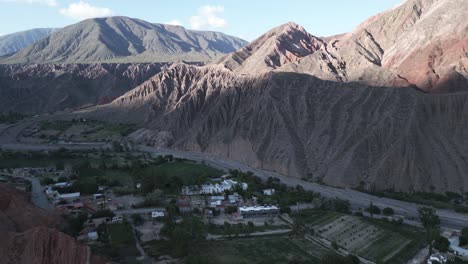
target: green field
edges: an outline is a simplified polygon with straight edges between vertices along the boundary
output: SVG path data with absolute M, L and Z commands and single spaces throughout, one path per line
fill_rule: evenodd
M 385 263 L 403 263 L 409 258 L 416 253 L 419 248 L 423 245 L 423 232 L 419 229 L 403 225 L 397 225 L 390 223 L 348 215 L 341 214 L 334 212 L 318 212 L 308 211 L 297 215 L 307 228 L 314 230 L 315 234 L 330 241 L 335 241 L 337 244 L 353 254 L 375 261 L 379 260 Z
M 92 120 L 83 121 L 79 120 L 75 120 L 73 121 L 48 121 L 42 122 L 34 133 L 29 133 L 23 136 L 45 140 L 52 140 L 80 142 L 107 141 L 117 140 L 129 134 L 135 130 L 134 126 L 126 124 L 114 123 Z
M 189 257 L 186 258 L 186 263 L 208 263 L 231 264 L 254 263 L 318 263 L 321 256 L 329 251 L 321 246 L 302 238 L 286 236 L 263 236 L 261 237 L 235 238 L 230 240 L 216 241 L 206 241 L 194 243 L 189 253 Z M 165 255 L 164 242 L 158 241 L 147 244 L 147 252 L 154 257 Z
M 140 254 L 135 244 L 132 227 L 128 224 L 111 224 L 103 227 L 100 231 L 99 227 L 98 230 L 100 243 L 91 245 L 93 252 L 98 255 L 104 256 L 109 259 L 115 261 L 116 263 L 129 264 L 138 263 L 137 259 L 140 255 Z
M 187 185 L 193 185 L 206 183 L 208 181 L 212 178 L 221 176 L 224 172 L 205 165 L 182 161 L 174 161 L 176 162 L 166 163 L 158 165 L 151 165 L 141 170 L 136 178 L 142 182 L 142 188 L 143 192 L 150 192 L 155 189 L 159 189 L 163 190 L 167 193 L 171 193 L 176 194 L 180 193 L 182 186 Z
M 111 244 L 115 245 L 128 244 L 133 243 L 133 232 L 132 227 L 128 224 L 112 224 L 108 225 L 109 236 Z

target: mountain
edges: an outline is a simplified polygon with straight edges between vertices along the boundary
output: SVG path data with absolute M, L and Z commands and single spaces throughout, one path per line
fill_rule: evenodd
M 179 64 L 165 70 L 109 104 L 83 110 L 78 114 L 95 118 L 140 123 L 146 128 L 134 133 L 129 140 L 148 145 L 208 153 L 244 162 L 252 166 L 278 172 L 290 176 L 342 187 L 358 187 L 363 184 L 372 189 L 389 189 L 406 192 L 419 191 L 442 191 L 466 192 L 468 188 L 468 159 L 468 148 L 465 142 L 468 135 L 468 113 L 468 93 L 453 93 L 442 95 L 426 94 L 412 88 L 374 87 L 355 82 L 345 82 L 327 81 L 305 74 L 285 72 L 272 72 L 256 75 L 241 75 L 219 66 L 198 67 Z
M 267 63 L 276 57 L 271 50 L 278 54 L 284 53 L 283 57 L 293 59 L 281 59 L 269 70 L 305 73 L 313 75 L 322 79 L 347 82 L 358 81 L 369 85 L 390 86 L 415 86 L 427 92 L 455 92 L 468 89 L 468 24 L 467 16 L 468 8 L 464 0 L 409 0 L 396 7 L 377 15 L 365 21 L 350 33 L 321 39 L 310 35 L 297 25 L 286 24 L 266 34 L 239 51 L 227 56 L 216 63 L 223 65 L 227 68 L 244 74 L 261 73 L 265 71 L 265 67 L 250 67 L 249 57 L 260 63 Z M 291 52 L 291 48 L 308 47 L 300 52 Z M 265 38 L 272 35 L 276 36 L 265 41 Z M 282 43 L 285 38 L 288 47 Z
M 100 104 L 107 103 L 142 83 L 160 71 L 166 64 L 157 63 L 143 64 L 112 64 L 100 63 L 98 64 L 39 64 L 17 65 L 0 65 L 0 112 L 19 112 L 33 115 L 46 112 L 52 112 L 67 109 L 73 109 Z
M 213 63 L 220 64 L 235 72 L 243 74 L 267 72 L 278 68 L 285 64 L 299 61 L 299 59 L 313 53 L 321 48 L 325 44 L 322 40 L 311 35 L 302 27 L 294 23 L 290 22 L 271 30 L 239 50 L 222 57 Z
M 247 43 L 243 40 L 217 32 L 197 31 L 187 30 L 180 26 L 157 24 L 150 23 L 142 20 L 125 17 L 109 17 L 89 19 L 59 30 L 49 36 L 11 56 L 0 61 L 2 63 L 84 63 L 107 62 L 138 62 L 142 63 L 169 62 L 182 60 L 192 62 L 203 62 L 211 60 L 218 56 L 234 51 Z
M 42 39 L 48 36 L 52 33 L 58 29 L 52 28 L 36 28 L 38 29 L 33 29 L 25 31 L 10 34 L 2 36 L 0 36 L 0 56 L 2 56 L 14 53 Z
M 26 193 L 19 191 L 4 183 L 0 183 L 0 234 L 2 238 L 0 241 L 0 257 L 5 264 L 28 263 L 59 263 L 82 264 L 89 263 L 93 264 L 106 263 L 106 261 L 99 257 L 92 254 L 90 249 L 85 245 L 80 244 L 73 238 L 54 229 L 60 220 L 56 215 L 49 213 L 32 205 L 28 200 Z
M 465 143 L 468 133 L 468 100 L 466 38 L 467 19 L 464 19 L 467 9 L 462 0 L 408 0 L 400 5 L 367 20 L 350 33 L 324 38 L 315 37 L 293 22 L 273 29 L 239 50 L 222 57 L 203 67 L 175 64 L 110 103 L 79 111 L 79 115 L 137 123 L 144 128 L 131 135 L 130 140 L 145 144 L 213 154 L 244 162 L 255 167 L 276 171 L 283 174 L 340 187 L 366 187 L 372 190 L 390 189 L 403 192 L 426 191 L 439 191 L 467 192 L 468 188 L 468 148 Z

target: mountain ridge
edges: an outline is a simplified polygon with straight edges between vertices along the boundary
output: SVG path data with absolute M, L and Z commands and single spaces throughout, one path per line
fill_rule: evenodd
M 58 29 L 55 28 L 37 28 L 28 30 L 25 31 L 17 32 L 1 36 L 0 37 L 0 56 L 4 56 L 10 54 L 12 54 L 28 46 L 49 35 Z
M 468 129 L 456 125 L 468 121 L 468 93 L 433 95 L 405 87 L 372 87 L 361 83 L 328 81 L 305 74 L 282 72 L 272 72 L 256 75 L 241 75 L 219 66 L 207 66 L 199 67 L 180 64 L 171 66 L 138 87 L 118 98 L 109 104 L 83 110 L 76 114 L 94 118 L 135 123 L 146 127 L 130 136 L 130 140 L 147 145 L 208 153 L 243 162 L 251 166 L 340 187 L 358 187 L 364 181 L 371 190 L 391 189 L 405 192 L 434 190 L 459 192 L 468 190 L 468 182 L 463 175 L 468 169 L 468 163 L 463 157 L 468 155 L 468 150 L 462 142 L 467 135 Z
M 150 23 L 142 20 L 125 17 L 100 18 L 88 19 L 59 30 L 42 40 L 10 56 L 0 60 L 0 63 L 82 63 L 110 62 L 121 63 L 129 62 L 136 63 L 169 62 L 184 60 L 192 62 L 201 62 L 213 59 L 218 56 L 235 50 L 246 44 L 244 40 L 217 32 L 207 31 L 197 31 L 187 30 L 180 26 L 176 26 Z

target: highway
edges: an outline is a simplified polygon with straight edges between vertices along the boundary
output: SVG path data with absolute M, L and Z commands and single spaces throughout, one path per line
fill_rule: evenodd
M 269 177 L 275 177 L 280 179 L 282 183 L 292 187 L 300 184 L 304 189 L 320 193 L 323 197 L 349 200 L 354 209 L 367 208 L 371 201 L 375 205 L 381 208 L 390 207 L 394 209 L 396 215 L 400 215 L 409 220 L 417 220 L 418 216 L 417 210 L 421 205 L 413 203 L 381 197 L 379 197 L 349 189 L 336 188 L 317 184 L 290 177 L 273 172 L 260 169 L 253 168 L 241 162 L 226 159 L 204 153 L 157 148 L 140 145 L 136 148 L 143 152 L 151 153 L 155 155 L 172 155 L 175 157 L 184 158 L 200 162 L 202 161 L 211 166 L 226 171 L 231 169 L 235 169 L 246 172 L 250 171 L 265 181 Z M 5 128 L 0 128 L 0 148 L 4 149 L 21 150 L 49 150 L 62 148 L 78 150 L 109 148 L 109 145 L 101 143 L 59 144 L 26 144 L 18 142 L 17 137 L 22 130 L 29 125 L 46 117 L 42 117 Z M 436 210 L 441 219 L 442 227 L 459 229 L 468 225 L 468 214 L 458 213 L 450 210 L 440 209 Z
M 245 172 L 250 171 L 265 181 L 268 177 L 275 177 L 280 179 L 282 183 L 292 187 L 300 184 L 304 189 L 320 193 L 323 197 L 344 199 L 350 201 L 351 205 L 354 209 L 367 208 L 371 201 L 376 206 L 381 208 L 390 207 L 394 209 L 396 215 L 400 215 L 409 220 L 418 220 L 418 209 L 421 205 L 413 203 L 375 196 L 349 189 L 344 189 L 331 187 L 309 182 L 272 172 L 254 168 L 240 162 L 221 158 L 203 153 L 173 150 L 171 149 L 158 149 L 142 145 L 138 146 L 139 150 L 157 155 L 172 155 L 175 157 L 184 158 L 200 162 L 204 161 L 207 164 L 216 168 L 226 171 L 230 169 L 237 169 Z M 468 225 L 468 214 L 459 213 L 449 210 L 441 209 L 437 209 L 437 213 L 441 219 L 441 227 L 459 229 Z

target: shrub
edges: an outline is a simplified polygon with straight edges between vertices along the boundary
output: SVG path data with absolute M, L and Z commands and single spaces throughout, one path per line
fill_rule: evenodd
M 449 240 L 447 238 L 440 236 L 435 240 L 434 244 L 434 248 L 442 252 L 447 252 L 448 249 L 450 244 Z
M 382 210 L 383 214 L 389 216 L 394 214 L 394 210 L 392 208 L 388 207 L 387 207 Z

